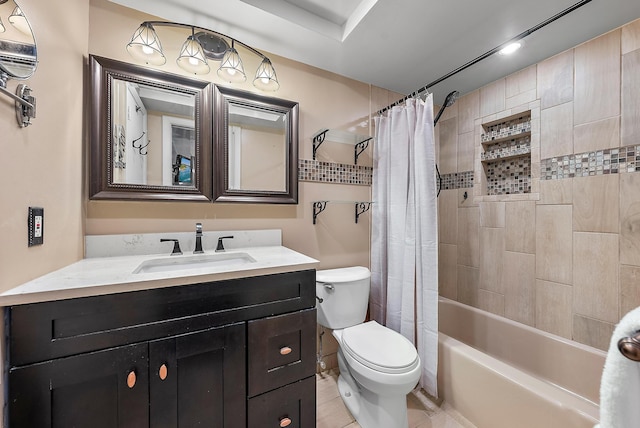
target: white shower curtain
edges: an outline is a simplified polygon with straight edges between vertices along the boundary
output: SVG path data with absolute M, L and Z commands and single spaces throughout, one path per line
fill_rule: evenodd
M 410 99 L 402 106 L 393 107 L 386 115 L 376 118 L 373 183 L 371 289 L 370 309 L 372 318 L 405 336 L 415 344 L 422 363 L 422 371 L 419 383 L 431 396 L 437 397 L 438 295 L 438 272 L 437 227 L 433 99 L 430 93 L 425 101 Z

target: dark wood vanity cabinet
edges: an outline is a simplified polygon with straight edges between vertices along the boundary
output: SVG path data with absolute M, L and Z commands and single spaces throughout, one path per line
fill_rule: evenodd
M 8 394 L 6 406 L 10 428 L 35 427 L 120 428 L 124 427 L 185 428 L 200 426 L 221 427 L 276 427 L 304 428 L 315 427 L 315 270 L 258 277 L 16 306 L 6 308 L 5 321 L 8 334 L 7 372 Z

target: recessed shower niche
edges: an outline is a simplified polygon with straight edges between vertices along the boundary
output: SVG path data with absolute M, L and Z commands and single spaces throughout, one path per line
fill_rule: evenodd
M 530 105 L 528 109 L 517 112 L 506 111 L 499 114 L 483 118 L 476 122 L 479 130 L 477 135 L 476 180 L 474 194 L 487 200 L 505 200 L 514 198 L 523 199 L 537 199 L 539 180 L 539 165 L 539 113 L 539 107 Z

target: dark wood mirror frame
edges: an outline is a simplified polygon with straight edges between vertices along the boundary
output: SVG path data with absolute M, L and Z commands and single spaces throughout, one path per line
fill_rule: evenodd
M 222 87 L 215 85 L 214 90 L 214 111 L 216 124 L 214 147 L 214 202 L 270 203 L 275 204 L 298 204 L 298 142 L 299 108 L 298 103 L 281 99 L 263 96 L 253 93 Z M 229 155 L 228 151 L 229 133 L 229 103 L 252 108 L 262 109 L 266 111 L 280 113 L 286 116 L 286 143 L 287 151 L 285 168 L 286 172 L 286 190 L 282 191 L 254 190 L 234 190 L 229 188 Z
M 210 201 L 212 197 L 212 83 L 163 72 L 127 63 L 91 55 L 89 59 L 90 83 L 90 143 L 89 198 L 95 200 L 173 200 Z M 114 183 L 113 170 L 111 89 L 114 78 L 129 82 L 137 83 L 195 96 L 195 130 L 196 134 L 194 186 L 169 186 Z

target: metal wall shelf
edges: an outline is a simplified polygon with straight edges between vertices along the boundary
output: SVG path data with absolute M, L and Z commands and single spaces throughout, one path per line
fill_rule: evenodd
M 316 160 L 316 152 L 325 140 L 340 143 L 354 145 L 354 164 L 357 165 L 359 156 L 368 146 L 373 137 L 366 136 L 338 130 L 323 129 L 317 132 L 312 138 L 313 144 L 313 160 Z
M 316 224 L 318 215 L 325 210 L 328 203 L 335 204 L 350 204 L 354 205 L 355 223 L 357 224 L 359 220 L 359 217 L 370 209 L 373 202 L 369 201 L 333 201 L 325 200 L 323 201 L 317 201 L 313 202 L 313 224 Z

